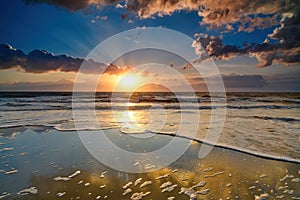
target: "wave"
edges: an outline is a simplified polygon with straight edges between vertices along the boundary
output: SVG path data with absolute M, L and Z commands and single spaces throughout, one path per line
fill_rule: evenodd
M 262 152 L 257 152 L 242 148 L 225 144 L 213 144 L 209 142 L 202 140 L 198 138 L 194 138 L 182 135 L 172 134 L 156 132 L 150 132 L 153 133 L 161 135 L 167 135 L 175 137 L 178 137 L 194 141 L 211 146 L 221 148 L 239 152 L 242 153 L 243 153 L 257 157 L 274 160 L 280 161 L 289 162 L 300 164 L 300 160 L 292 158 L 281 156 L 277 156 L 268 154 L 260 153 Z
M 184 105 L 176 104 L 168 104 L 160 106 L 149 104 L 139 104 L 131 106 L 126 105 L 122 105 L 110 106 L 110 104 L 104 105 L 97 105 L 94 107 L 91 105 L 80 105 L 73 108 L 70 104 L 62 105 L 50 105 L 52 104 L 47 105 L 39 104 L 41 105 L 27 104 L 13 104 L 9 103 L 1 106 L 0 111 L 31 111 L 54 110 L 89 110 L 93 109 L 100 110 L 113 110 L 117 111 L 132 110 L 142 110 L 155 109 L 159 110 L 163 109 L 170 110 L 177 110 L 181 111 L 190 110 L 201 110 L 224 109 L 240 110 L 255 109 L 299 109 L 300 105 L 256 105 L 242 106 L 238 105 L 216 106 L 199 106 L 196 104 L 188 104 Z
M 261 116 L 253 116 L 253 118 L 261 119 L 266 120 L 274 120 L 278 121 L 291 122 L 300 122 L 300 119 L 294 118 L 281 117 L 277 117 Z
M 45 92 L 35 93 L 6 93 L 0 92 L 0 102 L 22 102 L 33 103 L 37 102 L 50 103 L 72 103 L 72 101 L 80 102 L 84 103 L 89 102 L 122 102 L 143 103 L 147 102 L 154 103 L 170 103 L 187 102 L 194 103 L 217 102 L 225 102 L 225 96 L 216 95 L 204 93 L 180 93 L 176 94 L 168 93 L 139 93 L 131 95 L 130 93 L 99 93 L 93 94 L 83 93 L 78 96 L 72 96 L 72 93 L 58 93 L 54 92 L 50 93 Z M 272 93 L 268 94 L 252 93 L 238 94 L 240 93 L 228 93 L 226 97 L 226 102 L 248 102 L 275 103 L 296 104 L 300 104 L 300 94 L 298 93 L 293 94 L 285 93 Z
M 290 162 L 300 164 L 300 160 L 297 159 L 284 156 L 280 156 L 272 155 L 254 151 L 239 147 L 226 144 L 216 143 L 218 144 L 213 144 L 211 143 L 198 138 L 194 138 L 187 136 L 183 135 L 179 135 L 174 132 L 163 132 L 147 130 L 148 132 L 143 131 L 139 132 L 136 133 L 140 134 L 144 134 L 148 133 L 167 136 L 173 137 L 177 137 L 197 142 L 203 144 L 209 145 L 210 146 L 219 148 L 226 149 L 242 153 L 266 159 L 281 161 L 286 162 Z M 45 126 L 46 125 L 37 125 L 31 126 L 33 125 L 24 126 L 18 125 L 20 126 L 11 126 L 9 127 L 10 129 L 19 128 L 25 129 L 27 127 L 33 129 L 34 131 L 37 126 L 37 130 L 42 132 L 42 131 L 51 129 L 59 131 L 75 131 L 78 129 L 72 128 L 66 129 L 52 125 L 54 126 L 49 125 Z M 91 128 L 93 129 L 80 129 L 80 131 L 96 131 L 100 129 Z M 123 131 L 118 131 L 123 134 L 129 134 L 133 132 Z M 117 129 L 114 127 L 110 128 L 105 126 L 102 130 L 113 129 Z

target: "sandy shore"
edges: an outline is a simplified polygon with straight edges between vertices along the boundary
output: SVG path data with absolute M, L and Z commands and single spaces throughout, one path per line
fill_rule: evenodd
M 300 199 L 300 193 L 300 165 L 296 163 L 279 161 L 259 157 L 224 148 L 215 147 L 209 155 L 202 159 L 197 158 L 201 143 L 191 141 L 191 146 L 180 159 L 165 168 L 151 172 L 139 174 L 124 173 L 113 170 L 91 157 L 81 143 L 76 132 L 61 132 L 53 130 L 49 132 L 39 129 L 39 133 L 30 129 L 11 137 L 1 137 L 1 169 L 0 178 L 1 198 L 6 199 L 16 198 L 25 199 L 131 199 Z M 171 136 L 157 135 L 159 140 L 169 140 Z M 117 130 L 113 130 L 116 136 L 120 134 Z

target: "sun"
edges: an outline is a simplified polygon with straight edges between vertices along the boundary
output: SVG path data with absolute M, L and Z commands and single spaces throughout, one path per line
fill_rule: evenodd
M 123 86 L 131 87 L 136 85 L 138 82 L 138 78 L 140 78 L 136 75 L 132 74 L 124 74 L 126 75 L 122 76 L 119 82 L 120 85 Z
M 142 79 L 138 74 L 128 73 L 122 76 L 121 76 L 118 82 L 118 86 L 117 87 L 123 91 L 127 91 L 135 89 L 141 84 L 142 80 Z

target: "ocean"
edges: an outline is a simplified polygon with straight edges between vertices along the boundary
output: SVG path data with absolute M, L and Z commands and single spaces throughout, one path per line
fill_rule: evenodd
M 74 100 L 83 112 L 92 109 L 90 103 L 95 101 L 95 109 L 99 124 L 103 129 L 116 128 L 125 133 L 140 133 L 149 131 L 175 134 L 181 121 L 180 116 L 184 113 L 187 118 L 192 120 L 195 114 L 199 115 L 199 123 L 192 121 L 191 126 L 199 125 L 195 138 L 203 141 L 211 120 L 211 110 L 226 109 L 226 117 L 224 127 L 217 144 L 228 147 L 258 154 L 262 154 L 289 159 L 300 160 L 300 145 L 299 147 L 300 135 L 300 93 L 228 93 L 225 106 L 223 98 L 218 105 L 218 95 L 213 99 L 216 101 L 212 107 L 211 103 L 211 99 L 208 93 L 200 93 L 196 94 L 184 93 L 175 94 L 169 93 L 138 93 L 134 94 L 124 93 L 97 93 L 94 100 L 87 94 L 83 93 L 81 97 Z M 52 128 L 57 130 L 66 131 L 75 130 L 72 109 L 72 93 L 38 93 L 0 93 L 0 129 L 5 129 L 17 127 L 36 126 Z M 94 130 L 94 127 L 86 127 L 86 129 Z M 170 119 L 163 121 L 166 115 Z M 154 117 L 151 121 L 151 113 Z M 156 130 L 159 125 L 160 129 Z
M 0 171 L 0 198 L 19 198 L 50 199 L 57 198 L 74 199 L 78 198 L 89 199 L 217 199 L 263 199 L 264 195 L 271 199 L 299 199 L 300 139 L 300 93 L 227 93 L 225 97 L 217 93 L 152 93 L 99 93 L 93 94 L 81 93 L 75 97 L 70 92 L 0 92 L 0 154 L 1 158 Z M 161 148 L 171 142 L 171 138 L 178 137 L 178 144 L 186 140 L 191 144 L 182 155 L 168 166 L 160 167 L 142 160 L 131 160 L 132 167 L 153 167 L 149 172 L 141 173 L 123 172 L 111 168 L 93 157 L 85 148 L 77 134 L 78 129 L 84 134 L 102 131 L 114 143 L 120 148 L 137 153 L 151 152 Z M 216 147 L 206 156 L 199 158 L 199 150 L 203 143 Z M 111 158 L 120 159 L 111 152 Z M 213 183 L 217 180 L 220 185 Z

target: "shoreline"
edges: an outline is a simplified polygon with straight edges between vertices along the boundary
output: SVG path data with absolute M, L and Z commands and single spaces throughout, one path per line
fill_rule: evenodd
M 198 143 L 207 145 L 223 149 L 231 150 L 237 152 L 242 153 L 256 157 L 265 159 L 278 161 L 291 163 L 300 164 L 300 160 L 293 158 L 286 157 L 282 157 L 271 155 L 260 153 L 253 152 L 253 151 L 223 144 L 214 144 L 207 142 L 204 141 L 198 138 L 192 138 L 187 136 L 170 133 L 162 132 L 155 132 L 151 131 L 142 133 L 125 133 L 119 130 L 118 128 L 112 127 L 113 128 L 97 129 L 83 129 L 78 131 L 96 131 L 117 130 L 119 133 L 124 134 L 134 134 L 132 135 L 139 134 L 145 134 L 149 133 L 157 135 L 163 135 L 172 137 L 176 137 L 189 140 L 194 141 Z M 55 128 L 57 127 L 53 126 L 37 125 L 27 126 L 23 126 L 19 125 L 21 126 L 4 127 L 6 128 L 0 127 L 0 131 L 4 129 L 8 129 L 21 128 L 25 130 L 30 128 L 34 130 L 37 128 L 37 131 L 40 127 L 43 131 L 45 129 L 49 130 L 53 130 L 61 132 L 77 132 L 77 130 L 71 129 L 73 130 Z

